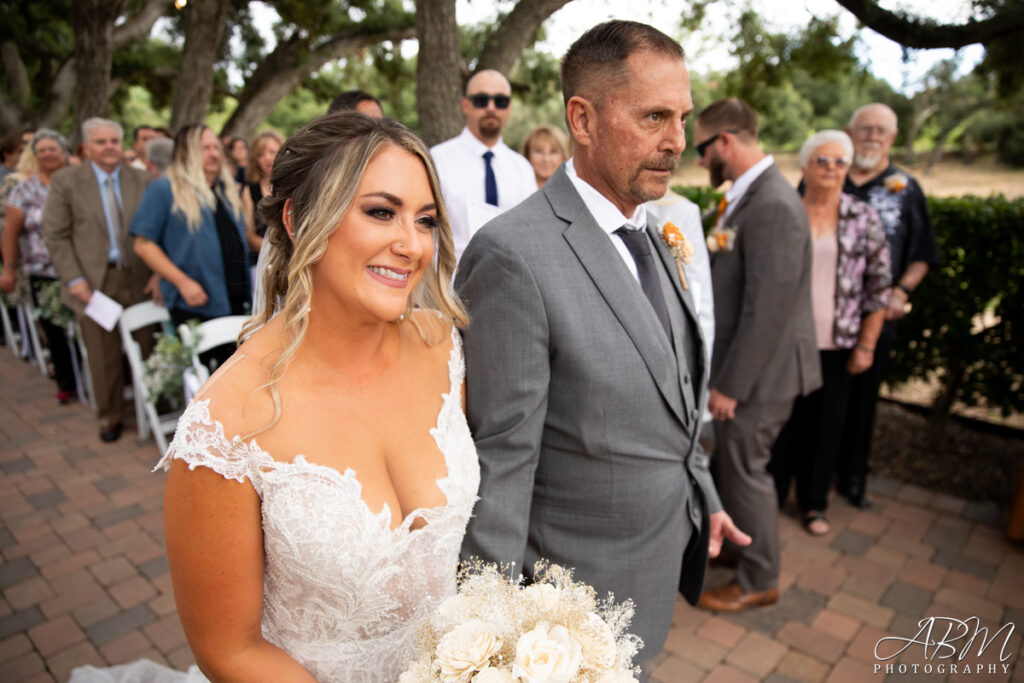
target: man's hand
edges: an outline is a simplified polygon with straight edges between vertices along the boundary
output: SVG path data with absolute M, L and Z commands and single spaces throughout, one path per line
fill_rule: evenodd
M 866 371 L 873 365 L 874 357 L 874 353 L 866 350 L 857 345 L 851 352 L 846 365 L 846 369 L 849 374 L 854 375 L 860 374 Z
M 16 272 L 14 268 L 4 268 L 2 273 L 0 273 L 0 288 L 5 292 L 10 293 L 14 291 L 16 280 Z
M 199 307 L 204 305 L 208 302 L 208 297 L 201 285 L 189 277 L 182 286 L 178 287 L 180 293 L 190 307 Z
M 737 545 L 742 546 L 749 545 L 752 541 L 751 537 L 736 527 L 731 518 L 725 511 L 721 510 L 709 516 L 709 526 L 710 536 L 708 549 L 709 557 L 713 558 L 719 556 L 724 540 L 728 540 Z
M 886 314 L 886 321 L 898 320 L 905 316 L 909 311 L 908 296 L 900 287 L 891 287 L 890 292 L 889 305 Z
M 83 279 L 69 286 L 69 293 L 77 299 L 88 305 L 91 299 L 92 294 L 91 289 L 87 281 Z
M 153 302 L 158 305 L 163 306 L 164 304 L 162 293 L 159 286 L 161 278 L 157 273 L 153 273 L 148 280 L 143 292 L 150 297 Z
M 735 418 L 735 411 L 738 401 L 725 395 L 716 389 L 711 388 L 708 403 L 708 409 L 711 415 L 714 420 L 726 420 Z

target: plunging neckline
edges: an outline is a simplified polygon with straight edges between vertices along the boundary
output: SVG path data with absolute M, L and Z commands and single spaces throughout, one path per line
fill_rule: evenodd
M 389 502 L 384 501 L 379 512 L 374 512 L 362 496 L 363 486 L 354 467 L 347 466 L 343 471 L 331 466 L 308 460 L 304 453 L 295 454 L 288 460 L 277 459 L 268 451 L 259 446 L 256 436 L 246 442 L 237 434 L 227 439 L 221 422 L 211 418 L 209 412 L 210 398 L 194 399 L 179 419 L 179 426 L 193 418 L 191 412 L 199 413 L 194 419 L 203 424 L 213 426 L 219 439 L 226 443 L 225 453 L 245 453 L 263 472 L 312 470 L 326 475 L 328 480 L 336 484 L 339 491 L 347 494 L 345 483 L 350 483 L 354 488 L 354 497 L 358 500 L 360 509 L 364 514 L 380 523 L 382 531 L 388 531 L 396 540 L 401 534 L 407 537 L 429 526 L 429 518 L 449 507 L 452 503 L 447 487 L 453 470 L 450 451 L 439 440 L 444 423 L 453 408 L 461 410 L 461 386 L 460 339 L 457 331 L 453 329 L 448 363 L 449 389 L 439 395 L 442 400 L 433 427 L 427 430 L 445 462 L 445 473 L 434 481 L 434 485 L 445 498 L 445 502 L 433 507 L 419 506 L 405 514 L 397 527 L 391 527 L 394 516 Z M 247 356 L 241 353 L 222 367 L 223 372 Z M 166 464 L 174 449 L 172 447 L 153 470 Z M 422 527 L 412 530 L 411 525 L 418 517 L 426 520 Z M 194 469 L 200 463 L 188 462 L 189 469 Z M 245 476 L 230 477 L 242 483 Z

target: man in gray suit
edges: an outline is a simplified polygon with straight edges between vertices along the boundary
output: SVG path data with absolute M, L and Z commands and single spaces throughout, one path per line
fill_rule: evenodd
M 728 180 L 734 181 L 727 193 L 710 240 L 716 335 L 713 351 L 708 408 L 715 422 L 714 476 L 724 507 L 753 538 L 751 545 L 735 549 L 739 560 L 736 580 L 703 593 L 699 605 L 717 611 L 736 611 L 776 602 L 779 570 L 778 507 L 773 478 L 767 469 L 772 445 L 791 412 L 794 399 L 821 386 L 820 367 L 810 300 L 811 241 L 808 217 L 798 194 L 758 145 L 758 115 L 742 100 L 730 98 L 712 103 L 697 119 L 694 136 L 701 166 L 708 167 L 713 188 Z
M 158 292 L 157 279 L 135 254 L 127 237 L 127 227 L 151 178 L 149 174 L 122 163 L 122 127 L 114 121 L 93 117 L 82 124 L 82 131 L 90 161 L 60 171 L 53 176 L 43 219 L 44 240 L 62 282 L 62 300 L 74 311 L 81 326 L 95 393 L 101 441 L 114 442 L 121 436 L 124 409 L 123 392 L 124 381 L 121 342 L 117 331 L 108 332 L 83 313 L 94 291 L 101 291 L 125 307 L 140 302 L 147 292 Z M 152 335 L 140 339 L 144 349 L 152 347 Z
M 562 62 L 563 96 L 575 153 L 538 192 L 476 233 L 460 263 L 455 286 L 470 310 L 471 324 L 465 332 L 468 416 L 482 465 L 480 496 L 463 545 L 463 556 L 515 563 L 529 578 L 535 561 L 543 558 L 575 569 L 578 579 L 637 604 L 632 630 L 646 642 L 639 661 L 656 656 L 670 627 L 677 589 L 693 603 L 700 594 L 708 553 L 717 554 L 723 535 L 742 543 L 745 537 L 721 509 L 698 438 L 705 395 L 703 343 L 691 295 L 681 284 L 673 258 L 647 217 L 643 203 L 665 194 L 673 168 L 685 146 L 684 124 L 692 108 L 687 70 L 680 46 L 655 28 L 633 22 L 611 21 L 588 30 L 569 50 Z

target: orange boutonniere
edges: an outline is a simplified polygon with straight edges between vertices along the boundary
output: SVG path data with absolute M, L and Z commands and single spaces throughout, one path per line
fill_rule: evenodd
M 884 185 L 890 192 L 897 193 L 901 192 L 908 186 L 908 178 L 902 174 L 894 174 L 884 178 Z
M 693 248 L 679 228 L 669 221 L 662 225 L 660 232 L 661 236 L 675 260 L 681 285 L 684 290 L 688 290 L 688 283 L 684 273 L 683 264 L 689 265 L 693 256 Z
M 720 227 L 717 224 L 707 236 L 707 245 L 709 252 L 714 253 L 721 251 L 732 251 L 736 236 L 735 229 L 724 226 Z

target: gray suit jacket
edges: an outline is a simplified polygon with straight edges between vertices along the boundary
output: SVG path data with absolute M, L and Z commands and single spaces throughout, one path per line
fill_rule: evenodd
M 63 284 L 84 276 L 92 290 L 101 290 L 106 273 L 110 241 L 99 186 L 90 163 L 85 161 L 81 165 L 64 168 L 53 175 L 43 219 L 43 236 L 54 265 Z M 126 230 L 138 206 L 144 191 L 151 179 L 149 174 L 121 163 L 120 185 Z M 133 288 L 141 301 L 150 270 L 131 248 L 131 239 L 126 234 L 127 256 L 132 276 Z M 62 287 L 62 300 L 80 315 L 84 310 L 84 304 L 69 293 L 67 287 Z
M 713 350 L 710 386 L 741 402 L 765 402 L 786 400 L 809 393 L 822 385 L 822 381 L 811 304 L 811 237 L 807 215 L 798 194 L 773 164 L 752 183 L 726 221 L 726 225 L 737 231 L 733 249 L 712 254 L 711 264 L 716 320 L 716 337 Z
M 706 524 L 708 512 L 722 509 L 708 471 L 708 459 L 698 445 L 700 407 L 705 401 L 703 341 L 690 295 L 679 286 L 674 263 L 660 240 L 652 240 L 674 286 L 664 293 L 680 305 L 701 367 L 677 365 L 674 352 L 637 283 L 572 186 L 563 165 L 541 190 L 476 233 L 461 261 L 455 286 L 470 310 L 471 323 L 464 333 L 467 368 L 467 411 L 480 459 L 482 478 L 480 497 L 463 546 L 463 556 L 515 563 L 529 577 L 535 561 L 542 558 L 571 567 L 602 596 L 611 590 L 618 600 L 633 599 L 638 607 L 631 630 L 646 640 L 645 657 L 657 655 L 668 632 L 682 568 L 684 595 L 695 602 L 703 583 L 707 549 Z M 688 401 L 680 387 L 695 383 Z M 691 540 L 686 566 L 682 567 L 687 539 Z

